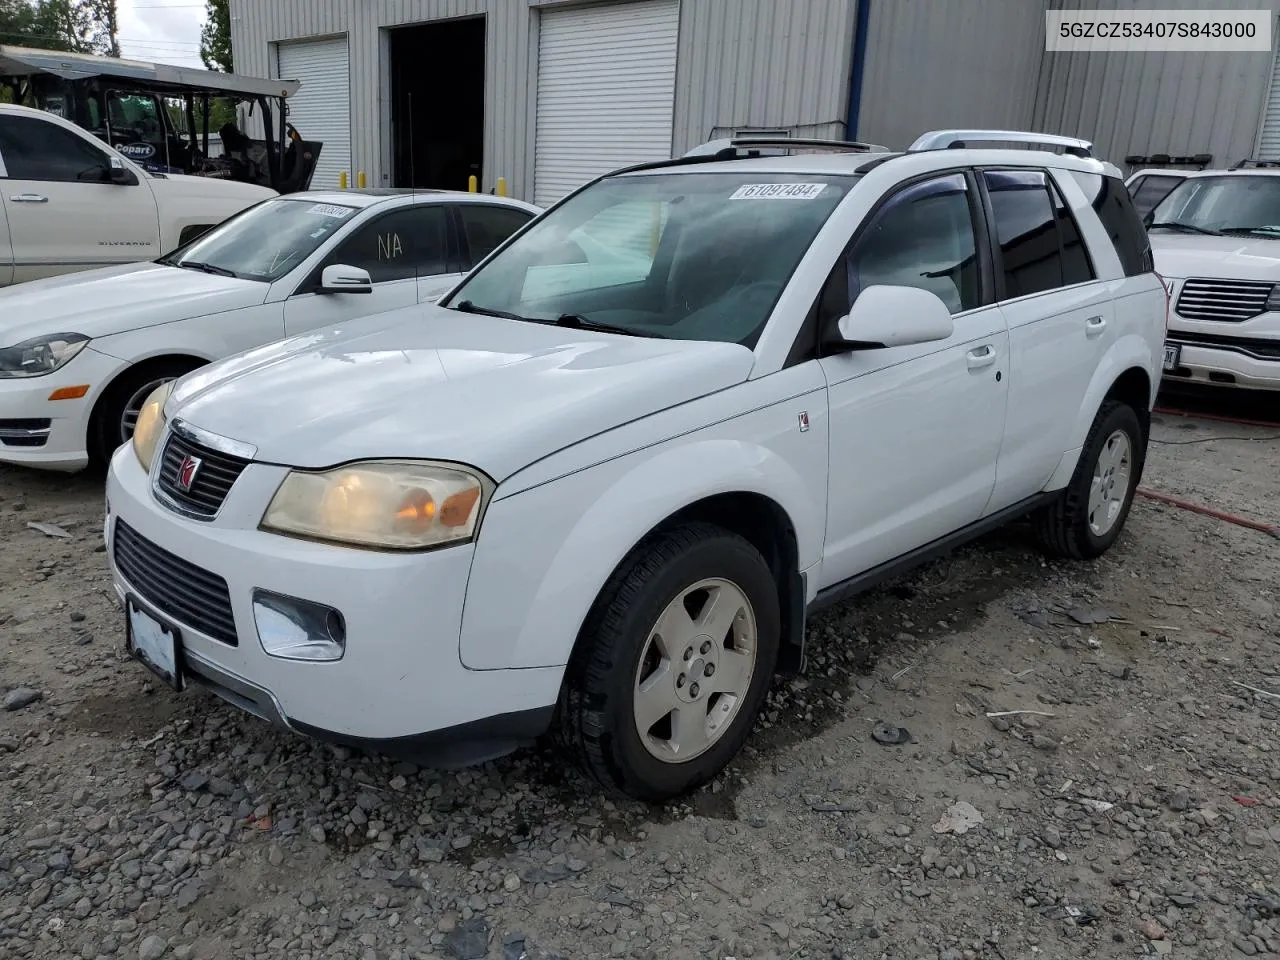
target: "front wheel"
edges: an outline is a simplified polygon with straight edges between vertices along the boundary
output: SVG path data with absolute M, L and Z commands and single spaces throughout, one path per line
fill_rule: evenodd
M 1091 428 L 1071 481 L 1060 497 L 1037 513 L 1034 522 L 1040 542 L 1051 553 L 1071 559 L 1093 559 L 1106 552 L 1118 537 L 1126 521 L 1140 477 L 1145 454 L 1144 433 L 1136 413 L 1130 405 L 1108 401 L 1099 411 Z
M 781 622 L 777 587 L 767 563 L 748 541 L 719 527 L 695 522 L 660 535 L 636 549 L 605 586 L 590 615 L 570 666 L 560 709 L 559 736 L 576 761 L 607 788 L 643 801 L 660 802 L 679 796 L 714 777 L 733 759 L 749 734 L 765 698 L 777 659 Z
M 119 446 L 130 441 L 143 405 L 151 392 L 163 384 L 177 379 L 194 368 L 198 364 L 180 360 L 161 360 L 142 364 L 125 372 L 105 391 L 95 411 L 89 427 L 87 441 L 91 463 L 99 467 L 105 466 Z

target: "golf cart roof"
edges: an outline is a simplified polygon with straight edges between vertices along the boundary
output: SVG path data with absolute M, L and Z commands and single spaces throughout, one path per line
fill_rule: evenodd
M 133 81 L 157 88 L 169 87 L 175 91 L 206 90 L 212 93 L 286 98 L 295 94 L 300 86 L 300 81 L 267 79 L 143 61 L 13 46 L 0 45 L 0 76 L 27 76 L 37 74 L 51 74 L 66 80 L 78 80 L 99 77 Z

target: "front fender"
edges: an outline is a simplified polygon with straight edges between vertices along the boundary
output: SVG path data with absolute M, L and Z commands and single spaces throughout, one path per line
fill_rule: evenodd
M 1096 368 L 1072 428 L 1070 444 L 1059 465 L 1045 487 L 1046 491 L 1061 489 L 1070 481 L 1089 431 L 1105 398 L 1120 377 L 1130 369 L 1137 368 L 1146 372 L 1150 386 L 1147 411 L 1154 406 L 1161 378 L 1160 367 L 1161 360 L 1152 344 L 1142 336 L 1135 333 L 1122 336 L 1113 343 Z
M 773 500 L 788 516 L 796 533 L 802 569 L 819 558 L 825 521 L 826 446 L 824 417 L 822 430 L 773 437 L 779 443 L 769 446 L 730 437 L 685 438 L 608 462 L 494 502 L 484 517 L 472 567 L 464 610 L 460 655 L 464 665 L 475 670 L 566 665 L 582 624 L 597 595 L 621 560 L 647 533 L 681 509 L 715 494 L 755 493 Z M 798 448 L 807 448 L 809 455 L 792 458 Z

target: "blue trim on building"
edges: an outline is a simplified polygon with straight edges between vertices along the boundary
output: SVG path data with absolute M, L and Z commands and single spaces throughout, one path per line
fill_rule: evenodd
M 855 21 L 847 114 L 845 136 L 851 140 L 857 139 L 864 70 L 866 55 L 866 46 L 870 12 L 871 0 L 855 0 L 857 7 Z

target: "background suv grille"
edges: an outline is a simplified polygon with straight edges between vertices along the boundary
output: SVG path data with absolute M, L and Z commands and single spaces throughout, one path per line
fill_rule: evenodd
M 184 511 L 201 518 L 211 518 L 215 516 L 232 487 L 249 462 L 199 445 L 171 431 L 160 460 L 157 482 L 158 489 Z M 200 458 L 201 464 L 189 491 L 180 490 L 178 476 L 181 465 L 188 455 Z
M 1181 289 L 1175 309 L 1180 316 L 1194 320 L 1228 322 L 1242 322 L 1266 312 L 1266 303 L 1275 285 L 1269 282 L 1221 280 L 1217 279 L 1187 279 Z
M 142 597 L 181 626 L 185 626 L 232 646 L 238 645 L 228 586 L 224 579 L 169 552 L 145 539 L 122 520 L 116 519 L 113 541 L 113 557 L 120 572 Z

